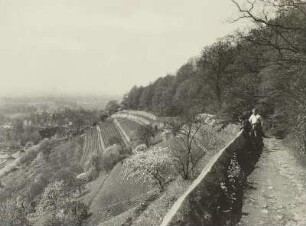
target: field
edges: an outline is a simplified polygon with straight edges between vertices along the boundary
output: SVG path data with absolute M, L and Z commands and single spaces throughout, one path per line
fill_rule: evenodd
M 92 214 L 85 225 L 91 226 L 92 225 L 97 225 L 129 210 L 140 205 L 141 203 L 145 201 L 152 191 L 148 184 L 141 181 L 136 181 L 124 180 L 121 175 L 122 168 L 122 164 L 119 163 L 110 173 L 107 178 L 104 182 L 102 186 L 95 189 L 91 189 L 90 193 L 96 193 L 95 197 L 91 200 L 90 211 Z M 84 197 L 84 202 L 88 202 L 87 197 Z
M 118 118 L 117 120 L 120 125 L 122 128 L 126 133 L 132 141 L 137 139 L 137 131 L 140 127 L 141 125 L 138 123 L 134 121 L 132 121 L 128 119 L 120 118 L 120 119 Z
M 120 133 L 115 125 L 112 120 L 108 120 L 99 124 L 103 141 L 104 141 L 105 147 L 107 147 L 112 144 L 112 139 L 118 139 L 123 146 L 124 142 Z

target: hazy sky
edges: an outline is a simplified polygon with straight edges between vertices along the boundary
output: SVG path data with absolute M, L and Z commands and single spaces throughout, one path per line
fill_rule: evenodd
M 204 46 L 212 43 L 217 39 L 235 30 L 240 24 L 231 24 L 227 20 L 234 17 L 236 10 L 230 0 L 0 0 L 0 95 L 22 93 L 49 93 L 122 94 L 130 89 L 134 84 L 145 85 L 160 76 L 164 76 L 168 73 L 175 73 L 177 69 L 191 57 L 199 55 Z

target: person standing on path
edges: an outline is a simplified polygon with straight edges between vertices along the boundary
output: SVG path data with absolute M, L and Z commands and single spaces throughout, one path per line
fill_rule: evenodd
M 263 129 L 262 131 L 263 125 L 263 121 L 262 117 L 258 114 L 258 111 L 255 107 L 252 111 L 252 115 L 250 116 L 249 121 L 252 127 L 252 131 L 253 131 L 255 137 L 261 137 L 263 134 Z

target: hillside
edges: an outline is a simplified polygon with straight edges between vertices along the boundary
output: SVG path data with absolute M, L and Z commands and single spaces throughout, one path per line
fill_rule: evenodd
M 94 214 L 86 221 L 85 225 L 95 225 L 99 223 L 99 225 L 119 225 L 132 218 L 134 220 L 139 223 L 135 225 L 147 225 L 149 220 L 153 226 L 156 222 L 154 217 L 156 217 L 160 219 L 176 197 L 180 195 L 188 184 L 180 180 L 175 180 L 165 192 L 161 193 L 156 185 L 152 187 L 153 185 L 144 180 L 125 180 L 122 176 L 122 171 L 124 171 L 124 165 L 122 162 L 117 164 L 109 174 L 103 175 L 91 184 L 89 189 L 89 193 L 82 198 L 83 201 L 90 204 L 90 212 Z M 219 126 L 212 127 L 211 125 L 204 126 L 199 134 L 199 145 L 209 151 L 198 167 L 199 171 L 213 155 L 235 136 L 238 131 L 236 126 L 232 126 L 230 125 L 225 128 L 220 130 Z M 128 124 L 128 126 L 123 128 L 134 128 L 135 122 L 125 118 L 117 119 L 119 122 L 123 122 L 122 125 Z M 148 216 L 146 212 L 146 208 L 150 211 L 160 209 L 159 215 L 155 216 Z M 166 146 L 170 145 L 171 141 L 169 140 L 158 146 Z M 166 199 L 167 201 L 167 207 L 163 204 Z
M 35 225 L 41 225 L 48 218 L 45 212 L 39 213 L 37 208 L 42 205 L 43 196 L 49 186 L 62 180 L 69 194 L 74 194 L 73 200 L 86 205 L 87 210 L 90 214 L 87 218 L 82 220 L 84 225 L 112 225 L 115 221 L 117 225 L 132 220 L 137 225 L 143 225 L 149 222 L 158 222 L 174 200 L 183 192 L 190 182 L 181 180 L 179 176 L 174 171 L 168 172 L 172 179 L 166 183 L 163 192 L 158 185 L 144 178 L 135 180 L 135 178 L 126 178 L 125 174 L 128 161 L 137 162 L 136 157 L 143 151 L 135 152 L 136 148 L 139 143 L 139 130 L 142 126 L 147 125 L 158 128 L 152 140 L 152 146 L 146 150 L 149 154 L 155 148 L 165 151 L 176 143 L 174 136 L 166 137 L 165 132 L 169 133 L 169 126 L 164 118 L 160 122 L 158 117 L 145 112 L 135 111 L 125 111 L 116 113 L 111 117 L 89 128 L 83 135 L 75 137 L 69 140 L 55 138 L 51 139 L 46 139 L 28 150 L 15 160 L 14 165 L 9 165 L 1 171 L 1 182 L 3 186 L 0 190 L 0 200 L 4 200 L 12 195 L 22 201 L 22 205 L 26 207 L 26 218 Z M 210 115 L 203 114 L 204 119 L 200 124 L 201 128 L 197 134 L 196 141 L 194 148 L 198 148 L 206 152 L 194 171 L 194 175 L 198 174 L 207 161 L 231 139 L 237 132 L 237 127 L 232 125 L 222 128 L 222 123 Z M 153 215 L 147 213 L 153 210 L 157 212 Z M 128 151 L 132 145 L 133 152 Z M 191 123 L 191 130 L 195 124 Z M 155 143 L 158 136 L 159 143 Z M 107 169 L 105 164 L 109 165 Z
M 97 172 L 98 177 L 94 176 L 88 179 L 77 179 L 77 175 L 81 175 L 88 171 L 90 176 L 93 172 L 92 158 L 97 156 L 102 157 L 114 144 L 118 144 L 125 148 L 130 144 L 123 135 L 123 133 L 134 133 L 134 140 L 137 140 L 136 131 L 141 124 L 122 118 L 127 123 L 136 123 L 136 126 L 130 127 L 123 126 L 125 130 L 115 124 L 113 119 L 108 119 L 88 129 L 83 135 L 74 137 L 70 140 L 58 138 L 45 139 L 38 144 L 29 148 L 25 152 L 14 155 L 15 159 L 1 163 L 4 165 L 0 172 L 1 185 L 0 190 L 0 201 L 2 202 L 9 197 L 20 200 L 26 211 L 28 220 L 33 223 L 37 224 L 41 224 L 44 217 L 38 214 L 35 210 L 42 200 L 43 193 L 49 185 L 57 181 L 63 180 L 68 189 L 78 197 L 77 200 L 84 201 L 88 206 L 92 216 L 88 221 L 97 223 L 103 218 L 102 211 L 108 218 L 123 212 L 140 203 L 146 199 L 146 193 L 151 190 L 146 183 L 141 182 L 137 184 L 133 181 L 128 181 L 124 182 L 120 181 L 121 164 L 116 165 L 113 170 L 106 172 Z M 95 190 L 94 184 L 98 184 Z
M 82 171 L 81 165 L 79 164 L 82 154 L 82 139 L 78 136 L 70 141 L 50 140 L 45 140 L 30 149 L 15 160 L 14 166 L 9 165 L 5 173 L 1 173 L 1 182 L 0 197 L 1 205 L 3 205 L 3 201 L 9 198 L 12 200 L 19 199 L 16 209 L 21 203 L 28 216 L 28 220 L 33 223 L 41 218 L 37 215 L 33 215 L 34 208 L 40 201 L 40 197 L 49 183 L 63 179 L 70 183 L 73 183 L 74 177 Z M 70 188 L 73 190 L 78 188 L 71 184 Z
M 132 209 L 127 209 L 123 208 L 120 212 L 116 212 L 113 218 L 109 219 L 111 217 L 105 218 L 107 221 L 100 223 L 100 226 L 116 225 L 120 225 L 126 222 L 133 222 L 132 226 L 133 225 L 158 225 L 161 221 L 164 215 L 171 206 L 176 199 L 182 194 L 191 182 L 182 180 L 180 177 L 176 177 L 168 186 L 162 193 L 155 184 L 155 193 L 145 199 L 143 199 L 140 195 L 137 202 L 142 201 L 136 205 L 131 205 Z M 229 126 L 224 129 L 220 131 L 218 127 L 214 128 L 208 125 L 203 128 L 203 129 L 199 136 L 200 136 L 199 141 L 201 141 L 201 147 L 207 149 L 207 153 L 200 163 L 197 168 L 198 173 L 205 165 L 215 154 L 219 150 L 227 144 L 236 134 L 237 130 L 237 126 Z M 168 141 L 162 145 L 167 146 L 172 142 Z

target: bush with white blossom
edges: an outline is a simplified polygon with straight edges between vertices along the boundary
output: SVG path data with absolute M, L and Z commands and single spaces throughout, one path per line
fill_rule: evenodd
M 169 148 L 164 148 L 157 147 L 150 149 L 146 152 L 139 152 L 129 158 L 124 162 L 122 175 L 124 179 L 129 180 L 143 180 L 150 183 L 153 186 L 158 185 L 161 190 L 165 190 L 164 189 L 165 184 L 175 177 L 175 171 L 174 167 L 173 160 L 171 156 Z

